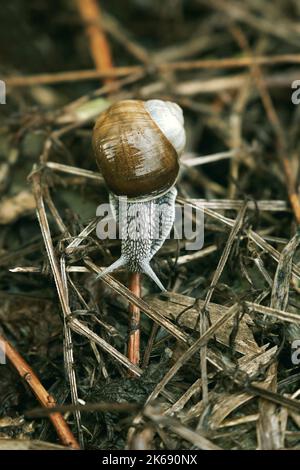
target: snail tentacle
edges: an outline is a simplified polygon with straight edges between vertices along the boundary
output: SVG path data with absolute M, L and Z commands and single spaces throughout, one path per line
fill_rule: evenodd
M 153 270 L 149 263 L 150 262 L 145 261 L 143 262 L 141 262 L 141 264 L 142 272 L 148 275 L 156 284 L 161 290 L 162 291 L 166 291 L 165 287 L 163 285 Z
M 103 271 L 96 276 L 96 280 L 100 279 L 101 278 L 106 275 L 111 273 L 126 265 L 126 259 L 121 256 L 120 258 L 113 263 Z

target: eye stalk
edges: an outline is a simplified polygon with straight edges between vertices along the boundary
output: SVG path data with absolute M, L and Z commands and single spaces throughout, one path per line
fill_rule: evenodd
M 159 100 L 140 101 L 136 100 L 125 100 L 114 104 L 99 116 L 93 131 L 93 146 L 97 163 L 105 180 L 110 193 L 110 201 L 116 220 L 121 221 L 122 229 L 121 234 L 122 238 L 121 257 L 114 263 L 101 273 L 100 277 L 126 265 L 129 271 L 146 273 L 158 286 L 161 290 L 165 290 L 150 265 L 150 261 L 163 244 L 170 232 L 175 219 L 175 201 L 177 192 L 174 186 L 179 172 L 179 159 L 186 142 L 182 109 L 176 104 Z M 121 212 L 120 205 L 125 196 L 127 205 L 126 210 Z

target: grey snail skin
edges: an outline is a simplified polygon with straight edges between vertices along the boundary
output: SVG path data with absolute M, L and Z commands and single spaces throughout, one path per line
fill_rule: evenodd
M 147 274 L 161 290 L 165 289 L 150 265 L 150 261 L 163 244 L 170 232 L 175 219 L 175 201 L 177 193 L 175 185 L 179 171 L 179 160 L 184 148 L 186 139 L 182 109 L 175 103 L 159 100 L 142 101 L 138 100 L 124 100 L 114 104 L 101 114 L 97 120 L 93 132 L 93 147 L 97 163 L 109 190 L 110 203 L 114 217 L 118 221 L 122 241 L 120 258 L 100 274 L 99 278 L 124 266 L 131 272 L 139 272 Z

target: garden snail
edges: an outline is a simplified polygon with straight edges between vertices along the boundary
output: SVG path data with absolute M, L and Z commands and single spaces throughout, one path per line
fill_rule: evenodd
M 110 193 L 110 203 L 115 217 L 119 222 L 122 240 L 121 257 L 101 273 L 100 277 L 126 265 L 130 272 L 145 272 L 162 290 L 166 290 L 150 266 L 150 261 L 162 245 L 170 232 L 175 218 L 175 201 L 177 192 L 174 186 L 179 172 L 179 159 L 185 144 L 185 135 L 183 114 L 181 108 L 175 103 L 158 100 L 141 101 L 137 100 L 125 100 L 114 104 L 99 116 L 93 131 L 93 144 L 96 160 Z

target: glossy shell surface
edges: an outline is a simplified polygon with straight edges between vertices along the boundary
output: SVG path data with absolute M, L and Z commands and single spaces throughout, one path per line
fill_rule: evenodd
M 178 153 L 172 144 L 164 134 L 159 126 L 155 122 L 146 108 L 144 101 L 132 100 L 126 100 L 114 104 L 100 115 L 95 125 L 93 133 L 93 146 L 96 157 L 97 163 L 110 191 L 117 196 L 126 196 L 133 199 L 155 197 L 168 191 L 174 184 L 177 178 L 179 170 L 179 160 Z

